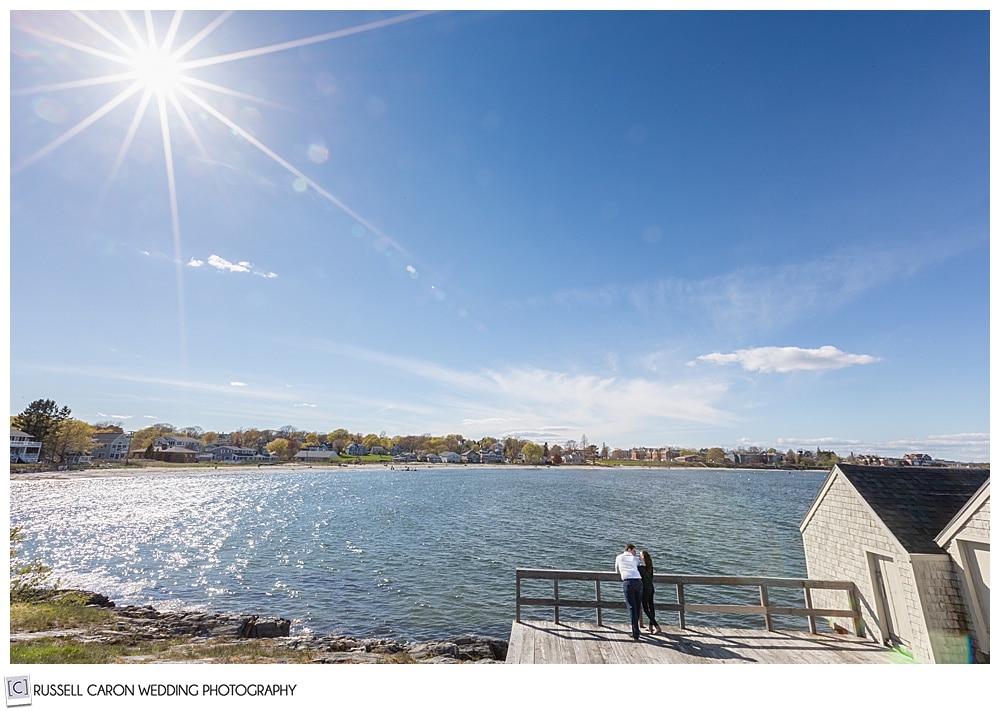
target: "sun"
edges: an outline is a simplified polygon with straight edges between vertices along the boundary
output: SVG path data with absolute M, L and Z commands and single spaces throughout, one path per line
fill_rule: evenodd
M 176 93 L 183 81 L 184 75 L 181 63 L 172 57 L 167 51 L 153 47 L 148 47 L 138 51 L 128 64 L 134 75 L 144 89 L 160 95 Z

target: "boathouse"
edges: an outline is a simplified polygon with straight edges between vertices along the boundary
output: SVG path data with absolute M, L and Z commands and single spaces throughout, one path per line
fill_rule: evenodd
M 933 663 L 989 662 L 989 470 L 918 467 L 861 466 L 841 464 L 834 466 L 800 525 L 809 578 L 844 580 L 856 583 L 862 616 L 860 626 L 862 634 L 911 654 L 917 661 Z M 830 619 L 834 629 L 848 629 L 848 620 Z M 824 608 L 823 591 L 815 591 L 814 605 Z

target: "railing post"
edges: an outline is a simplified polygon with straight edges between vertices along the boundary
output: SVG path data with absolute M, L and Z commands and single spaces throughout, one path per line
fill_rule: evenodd
M 554 599 L 558 601 L 559 598 L 558 583 L 558 579 L 553 579 L 554 593 Z M 559 624 L 559 607 L 558 602 L 554 605 L 554 620 L 556 624 Z
M 602 617 L 601 596 L 601 582 L 598 578 L 595 582 L 596 590 L 597 612 L 597 625 L 602 627 Z
M 851 587 L 848 589 L 850 608 L 854 613 L 859 613 L 860 609 L 856 584 L 852 583 Z M 863 627 L 863 621 L 861 616 L 858 614 L 853 619 L 854 624 L 855 636 L 862 637 L 864 636 Z
M 517 623 L 521 623 L 521 574 L 520 570 L 516 570 L 516 602 L 515 600 L 516 614 L 515 618 Z
M 682 630 L 686 629 L 685 620 L 685 612 L 684 589 L 683 583 L 679 582 L 676 584 L 677 590 L 677 597 L 679 608 L 679 626 Z
M 760 593 L 760 598 L 761 604 L 764 609 L 765 627 L 768 632 L 772 632 L 773 630 L 772 621 L 769 608 L 769 599 L 767 586 L 763 584 L 759 585 Z
M 811 588 L 808 583 L 808 581 L 804 581 L 803 585 L 804 593 L 805 607 L 810 610 L 813 609 L 811 593 Z M 807 617 L 810 634 L 817 634 L 816 627 L 815 616 L 810 613 Z

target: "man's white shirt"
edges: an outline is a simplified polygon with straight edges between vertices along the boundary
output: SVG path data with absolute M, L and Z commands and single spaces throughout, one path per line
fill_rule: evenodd
M 620 575 L 623 580 L 636 578 L 635 579 L 641 578 L 638 568 L 640 561 L 637 555 L 627 552 L 623 552 L 616 557 L 615 562 L 615 569 Z

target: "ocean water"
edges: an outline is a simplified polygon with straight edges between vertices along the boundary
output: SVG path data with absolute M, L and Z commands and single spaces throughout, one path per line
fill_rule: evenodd
M 38 558 L 52 567 L 62 586 L 102 591 L 118 603 L 283 616 L 293 620 L 293 633 L 342 634 L 415 640 L 474 634 L 507 638 L 515 611 L 515 568 L 609 569 L 627 541 L 651 552 L 657 573 L 806 577 L 806 568 L 798 526 L 826 476 L 822 473 L 777 471 L 470 467 L 420 469 L 341 469 L 272 473 L 255 469 L 242 473 L 16 482 L 10 484 L 10 525 L 22 525 L 27 535 L 21 557 Z M 761 617 L 689 615 L 688 624 L 761 627 Z M 755 602 L 755 590 L 748 598 L 712 592 L 714 602 Z M 550 619 L 551 609 L 525 608 L 526 615 Z M 671 586 L 660 586 L 658 600 L 673 602 Z M 663 612 L 660 624 L 677 624 L 676 614 Z M 784 628 L 800 628 L 801 620 L 782 618 Z

